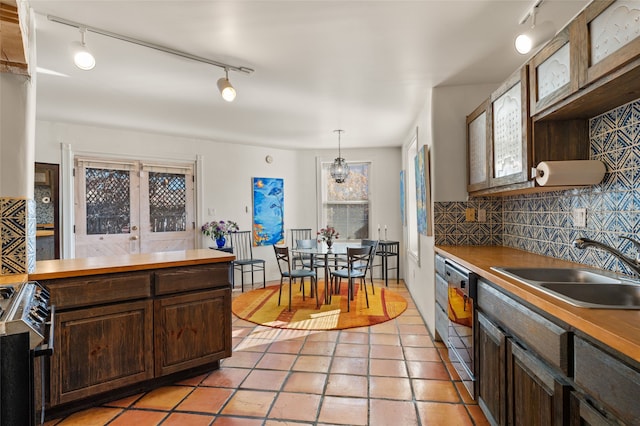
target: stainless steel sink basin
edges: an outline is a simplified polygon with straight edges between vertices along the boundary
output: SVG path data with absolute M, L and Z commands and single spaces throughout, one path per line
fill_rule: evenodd
M 512 268 L 508 267 L 504 268 L 500 268 L 494 267 L 493 269 L 511 277 L 528 283 L 532 281 L 539 282 L 557 282 L 580 283 L 621 283 L 621 280 L 613 276 L 609 276 L 594 270 L 578 268 Z
M 640 285 L 631 284 L 571 283 L 554 283 L 541 283 L 540 287 L 549 291 L 548 293 L 554 296 L 562 299 L 577 306 L 584 307 L 627 309 L 640 309 Z
M 588 308 L 615 309 L 640 309 L 640 283 L 626 279 L 620 278 L 613 273 L 585 268 L 558 268 L 492 267 L 492 269 L 528 285 L 536 288 L 554 297 L 576 306 Z

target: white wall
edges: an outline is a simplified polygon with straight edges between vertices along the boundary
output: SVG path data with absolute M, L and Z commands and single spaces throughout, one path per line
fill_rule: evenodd
M 197 208 L 203 215 L 197 220 L 197 225 L 213 219 L 227 219 L 237 221 L 242 230 L 252 229 L 252 177 L 278 177 L 284 179 L 285 191 L 285 228 L 307 227 L 317 230 L 316 157 L 331 160 L 337 155 L 333 150 L 287 150 L 226 143 L 120 129 L 99 127 L 57 122 L 37 121 L 36 126 L 36 162 L 61 163 L 61 144 L 69 144 L 74 154 L 143 159 L 195 161 L 197 156 L 201 156 L 203 164 L 202 182 L 198 182 L 202 189 L 203 201 Z M 389 238 L 398 238 L 401 234 L 399 207 L 399 190 L 400 148 L 343 150 L 343 156 L 349 160 L 372 160 L 371 186 L 375 192 L 372 197 L 371 223 L 386 223 L 389 227 Z M 267 260 L 267 280 L 274 280 L 279 278 L 272 247 L 254 247 L 254 256 Z M 270 165 L 264 160 L 268 154 L 274 158 Z M 206 247 L 209 243 L 203 236 L 202 243 Z M 216 213 L 209 216 L 209 209 Z
M 498 85 L 483 85 L 481 86 L 453 86 L 436 88 L 428 95 L 423 109 L 416 121 L 416 125 L 419 129 L 418 148 L 426 144 L 430 150 L 432 203 L 442 201 L 463 201 L 467 199 L 466 184 L 466 116 L 488 97 Z M 410 292 L 431 333 L 435 335 L 434 237 L 420 235 L 420 257 L 419 262 L 405 255 L 406 267 L 405 281 Z M 403 168 L 407 170 L 414 164 L 406 164 L 406 151 L 414 135 L 413 130 L 406 138 L 402 154 Z

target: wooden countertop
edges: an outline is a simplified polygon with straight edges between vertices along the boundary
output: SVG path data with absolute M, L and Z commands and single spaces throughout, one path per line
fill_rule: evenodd
M 102 274 L 181 266 L 227 262 L 234 260 L 236 256 L 232 254 L 210 249 L 196 249 L 192 250 L 127 255 L 70 259 L 50 260 L 38 261 L 34 272 L 28 275 L 29 280 L 41 280 Z
M 576 307 L 546 294 L 542 291 L 489 269 L 493 266 L 503 267 L 586 267 L 585 265 L 564 261 L 511 248 L 496 246 L 436 246 L 435 251 L 459 263 L 465 267 L 547 313 L 636 361 L 640 363 L 640 310 L 593 309 Z

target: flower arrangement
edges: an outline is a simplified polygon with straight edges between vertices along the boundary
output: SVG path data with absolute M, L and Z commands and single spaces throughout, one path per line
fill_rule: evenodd
M 333 240 L 339 238 L 339 234 L 335 228 L 330 226 L 328 226 L 325 228 L 319 229 L 321 230 L 317 232 L 318 237 L 318 241 L 325 241 L 330 248 L 333 243 Z
M 210 237 L 215 240 L 222 238 L 231 232 L 239 230 L 239 228 L 236 222 L 220 220 L 221 221 L 213 221 L 205 223 L 201 228 L 201 232 L 205 235 Z

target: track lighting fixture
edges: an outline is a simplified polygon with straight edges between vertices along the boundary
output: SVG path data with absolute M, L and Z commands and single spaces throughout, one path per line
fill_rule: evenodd
M 340 146 L 340 137 L 344 130 L 334 130 L 338 135 L 339 148 L 338 157 L 334 161 L 330 167 L 330 176 L 334 179 L 336 183 L 344 183 L 349 174 L 350 170 L 348 165 L 345 159 L 341 157 Z
M 231 84 L 228 78 L 228 70 L 229 69 L 225 68 L 225 77 L 218 79 L 217 84 L 219 90 L 223 99 L 228 102 L 233 102 L 236 96 L 236 92 L 234 88 Z
M 234 100 L 236 96 L 236 91 L 228 80 L 228 73 L 230 70 L 247 74 L 251 74 L 254 70 L 250 68 L 242 66 L 236 66 L 205 58 L 194 55 L 174 49 L 130 37 L 87 25 L 51 15 L 46 16 L 50 21 L 74 27 L 79 29 L 81 34 L 81 43 L 73 43 L 77 46 L 74 50 L 74 61 L 79 68 L 89 70 L 95 66 L 95 59 L 86 48 L 85 43 L 85 33 L 88 31 L 116 39 L 163 52 L 184 58 L 211 65 L 225 69 L 225 77 L 218 80 L 217 84 L 222 96 L 224 100 L 230 102 Z M 78 55 L 81 49 L 83 53 Z
M 86 31 L 86 27 L 78 27 L 81 35 L 81 42 L 72 42 L 72 47 L 74 62 L 77 67 L 82 70 L 90 70 L 94 68 L 96 63 L 95 59 L 91 52 L 87 49 L 85 39 Z
M 517 51 L 521 54 L 526 54 L 530 52 L 533 46 L 532 32 L 535 27 L 536 23 L 536 15 L 538 8 L 542 5 L 543 0 L 535 0 L 535 1 L 530 8 L 526 14 L 520 19 L 519 24 L 522 25 L 527 22 L 527 20 L 531 19 L 531 28 L 528 32 L 522 33 L 517 36 L 515 40 L 515 47 Z

